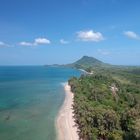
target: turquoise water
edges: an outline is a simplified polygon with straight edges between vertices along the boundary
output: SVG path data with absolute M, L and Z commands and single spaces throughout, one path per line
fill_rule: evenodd
M 81 72 L 73 69 L 65 68 L 52 67 L 34 66 L 21 67 L 0 67 L 0 140 L 56 140 L 55 119 L 59 109 L 63 102 L 64 98 L 64 94 L 63 83 L 67 81 L 70 77 L 75 76 L 80 76 Z

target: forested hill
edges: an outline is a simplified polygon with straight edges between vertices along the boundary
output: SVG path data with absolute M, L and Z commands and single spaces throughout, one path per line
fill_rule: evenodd
M 93 75 L 83 75 L 79 78 L 74 77 L 69 80 L 69 84 L 71 87 L 72 92 L 74 92 L 74 105 L 73 105 L 75 117 L 76 122 L 79 128 L 79 136 L 84 140 L 140 140 L 140 67 L 133 66 L 117 66 L 106 64 L 94 58 L 85 56 L 73 64 L 67 65 L 76 68 L 82 68 L 88 71 L 93 71 Z
M 89 72 L 93 71 L 96 72 L 105 73 L 103 72 L 110 73 L 120 73 L 124 72 L 136 74 L 140 74 L 140 66 L 131 66 L 117 65 L 113 65 L 106 63 L 103 62 L 93 57 L 85 56 L 82 57 L 82 58 L 75 62 L 70 64 L 65 65 L 61 65 L 61 66 L 74 68 L 81 69 L 83 69 Z
M 85 56 L 82 57 L 82 58 L 75 62 L 70 64 L 64 65 L 69 67 L 78 68 L 87 69 L 93 67 L 98 67 L 109 66 L 109 64 L 107 64 L 93 57 Z

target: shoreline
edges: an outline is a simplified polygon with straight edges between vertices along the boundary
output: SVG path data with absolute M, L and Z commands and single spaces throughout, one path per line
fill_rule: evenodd
M 92 72 L 87 72 L 87 71 L 83 69 L 78 69 L 81 71 L 85 73 L 85 74 L 92 75 L 94 73 Z
M 68 84 L 67 82 L 64 87 L 65 91 L 65 97 L 64 102 L 62 106 L 59 111 L 58 115 L 56 119 L 56 124 L 57 136 L 57 140 L 79 140 L 78 131 L 77 133 L 78 129 L 76 126 L 73 116 L 73 114 L 74 116 L 72 107 L 73 101 L 73 96 L 74 96 L 72 92 L 71 93 L 71 88 Z

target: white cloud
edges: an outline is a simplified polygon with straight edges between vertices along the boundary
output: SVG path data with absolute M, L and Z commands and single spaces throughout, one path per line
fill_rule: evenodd
M 39 38 L 35 39 L 35 42 L 34 43 L 38 45 L 41 44 L 50 44 L 51 43 L 50 40 L 49 40 L 45 38 Z
M 60 43 L 63 44 L 68 44 L 69 42 L 63 39 L 60 39 Z
M 12 47 L 12 46 L 1 41 L 0 42 L 0 47 Z
M 129 38 L 134 39 L 135 39 L 139 40 L 140 38 L 140 36 L 134 32 L 132 31 L 124 31 L 123 34 Z
M 19 44 L 22 46 L 34 46 L 34 44 L 29 42 L 20 42 Z
M 26 42 L 24 41 L 19 43 L 19 45 L 24 46 L 33 46 L 44 45 L 42 44 L 46 45 L 44 44 L 50 44 L 51 43 L 50 40 L 49 40 L 46 38 L 37 38 L 33 41 L 35 42 Z
M 110 53 L 110 52 L 105 50 L 99 49 L 97 50 L 99 54 L 105 55 L 109 55 Z
M 104 38 L 102 34 L 103 33 L 97 32 L 92 31 L 94 30 L 90 30 L 88 31 L 79 31 L 77 34 L 78 39 L 82 40 L 83 41 L 89 41 L 98 42 L 104 40 Z

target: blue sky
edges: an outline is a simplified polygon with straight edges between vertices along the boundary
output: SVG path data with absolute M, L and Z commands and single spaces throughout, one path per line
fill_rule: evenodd
M 92 56 L 105 62 L 113 64 L 136 65 L 140 65 L 140 0 L 0 0 L 0 65 L 31 65 L 54 64 L 54 63 L 63 64 L 72 62 L 78 59 L 84 55 Z

